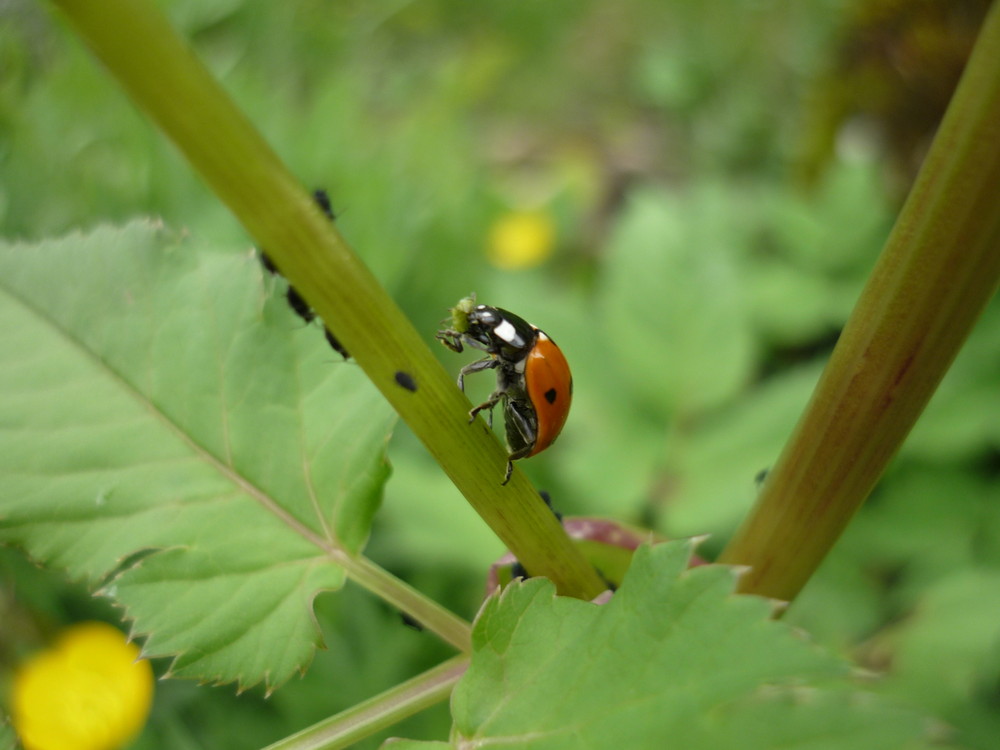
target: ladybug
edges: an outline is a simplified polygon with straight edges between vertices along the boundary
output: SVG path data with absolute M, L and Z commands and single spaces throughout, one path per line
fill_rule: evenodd
M 458 376 L 458 387 L 464 391 L 464 379 L 467 374 L 493 369 L 497 371 L 497 387 L 487 400 L 470 411 L 470 424 L 479 412 L 486 410 L 491 428 L 494 405 L 502 403 L 509 457 L 502 485 L 507 485 L 513 469 L 513 461 L 535 455 L 550 446 L 560 434 L 568 414 L 572 397 L 572 376 L 565 356 L 549 336 L 520 317 L 504 309 L 476 304 L 473 295 L 461 300 L 451 311 L 450 327 L 437 332 L 437 338 L 452 351 L 462 352 L 465 345 L 486 352 L 489 356 L 463 367 Z

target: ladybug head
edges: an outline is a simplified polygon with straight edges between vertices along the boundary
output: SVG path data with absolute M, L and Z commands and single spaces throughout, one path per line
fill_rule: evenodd
M 487 347 L 487 351 L 512 359 L 521 359 L 533 345 L 535 338 L 535 329 L 518 316 L 501 309 L 484 305 L 478 305 L 468 315 L 468 330 L 466 334 Z
M 494 329 L 502 323 L 502 318 L 497 309 L 483 305 L 479 305 L 465 313 L 464 335 L 468 339 L 472 339 L 490 351 L 494 351 L 497 343 Z

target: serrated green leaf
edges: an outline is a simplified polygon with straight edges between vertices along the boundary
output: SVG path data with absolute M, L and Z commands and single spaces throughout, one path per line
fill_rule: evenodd
M 320 329 L 298 324 L 275 285 L 251 255 L 211 253 L 150 224 L 136 222 L 122 229 L 105 228 L 36 246 L 0 244 L 0 323 L 9 338 L 0 354 L 0 541 L 20 544 L 37 558 L 93 583 L 122 568 L 107 588 L 126 608 L 150 655 L 175 655 L 173 673 L 208 680 L 279 684 L 308 661 L 320 637 L 310 609 L 316 593 L 343 585 L 345 557 L 361 550 L 388 471 L 383 449 L 393 420 L 390 410 L 356 366 L 341 362 L 326 346 Z
M 719 565 L 687 569 L 692 546 L 684 541 L 640 548 L 621 588 L 606 606 L 556 597 L 551 583 L 536 579 L 513 585 L 486 604 L 475 625 L 473 663 L 453 694 L 454 746 L 501 744 L 513 748 L 563 748 L 600 747 L 709 749 L 754 748 L 895 748 L 921 737 L 924 727 L 914 714 L 893 707 L 871 695 L 850 689 L 848 665 L 794 635 L 790 628 L 771 619 L 771 605 L 763 599 L 734 595 L 735 572 Z

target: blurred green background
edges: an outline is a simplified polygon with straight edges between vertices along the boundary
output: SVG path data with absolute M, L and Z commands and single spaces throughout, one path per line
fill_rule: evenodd
M 756 475 L 773 461 L 795 422 L 889 230 L 960 72 L 988 2 L 692 0 L 548 0 L 301 0 L 161 0 L 162 7 L 306 186 L 327 188 L 342 231 L 430 342 L 448 306 L 474 289 L 482 301 L 514 310 L 557 339 L 573 366 L 576 404 L 557 446 L 522 465 L 562 513 L 610 516 L 676 536 L 710 533 L 705 552 L 717 553 L 754 500 Z M 993 303 L 886 477 L 786 619 L 886 677 L 872 688 L 902 695 L 955 726 L 954 747 L 1000 748 L 1000 305 Z M 149 214 L 241 254 L 252 241 L 47 9 L 29 0 L 0 2 L 0 236 L 33 240 Z M 449 653 L 429 635 L 406 629 L 387 607 L 351 587 L 317 602 L 328 644 L 307 675 L 270 697 L 173 681 L 158 684 L 154 712 L 137 748 L 255 747 L 266 744 L 431 666 Z M 390 445 L 394 472 L 368 549 L 374 559 L 468 618 L 475 615 L 487 566 L 503 549 L 402 425 Z M 116 620 L 116 612 L 10 549 L 0 549 L 0 669 L 5 677 L 16 660 L 65 623 L 92 617 Z M 396 735 L 444 738 L 449 725 L 443 705 L 393 730 Z M 471 398 L 489 393 L 488 375 L 469 380 Z M 450 370 L 467 361 L 437 347 Z

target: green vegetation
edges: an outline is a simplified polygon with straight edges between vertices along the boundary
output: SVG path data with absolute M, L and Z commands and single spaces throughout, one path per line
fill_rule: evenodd
M 150 720 L 132 747 L 375 747 L 387 736 L 440 740 L 521 738 L 520 747 L 992 747 L 1000 735 L 1000 305 L 989 304 L 908 440 L 838 540 L 995 286 L 1000 245 L 1000 157 L 980 131 L 1000 117 L 1000 15 L 994 11 L 981 75 L 938 144 L 889 245 L 916 261 L 883 261 L 824 381 L 850 380 L 849 353 L 894 351 L 904 371 L 875 367 L 869 385 L 901 378 L 914 360 L 920 387 L 904 391 L 903 416 L 854 425 L 835 453 L 822 446 L 820 423 L 801 421 L 792 448 L 784 448 L 876 263 L 984 15 L 985 4 L 250 1 L 159 3 L 244 116 L 204 79 L 142 3 L 57 1 L 109 70 L 102 69 L 57 12 L 19 1 L 0 8 L 0 706 L 19 660 L 64 626 L 87 618 L 129 623 L 160 674 L 239 686 L 199 687 L 191 679 L 159 682 Z M 569 422 L 556 446 L 520 465 L 509 488 L 501 488 L 503 450 L 485 431 L 468 425 L 453 375 L 466 360 L 434 344 L 441 318 L 470 291 L 543 327 L 563 348 L 574 370 L 575 395 Z M 734 595 L 734 571 L 718 565 L 684 571 L 692 545 L 641 548 L 619 593 L 602 608 L 555 593 L 543 579 L 491 599 L 472 628 L 490 565 L 509 545 L 530 571 L 585 600 L 604 586 L 537 499 L 535 486 L 569 515 L 610 517 L 672 538 L 708 535 L 697 553 L 758 566 L 739 587 L 794 599 L 782 622 L 769 622 L 772 604 Z M 262 271 L 250 248 L 262 245 L 356 359 L 344 362 L 285 305 L 283 283 Z M 326 188 L 338 215 L 334 229 L 298 185 Z M 487 395 L 489 375 L 468 379 L 471 400 Z M 773 465 L 752 518 L 756 475 Z M 807 513 L 785 527 L 770 507 Z M 403 627 L 397 609 L 425 625 L 424 633 Z M 885 676 L 860 683 L 850 663 Z M 415 393 L 393 380 L 404 369 L 419 386 Z M 789 626 L 802 627 L 819 645 L 805 646 Z

